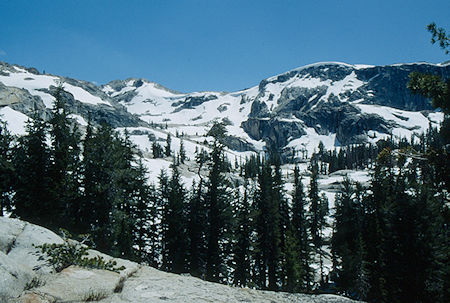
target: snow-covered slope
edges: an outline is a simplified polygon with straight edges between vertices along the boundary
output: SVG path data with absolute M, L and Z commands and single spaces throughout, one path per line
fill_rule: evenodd
M 180 93 L 144 79 L 117 80 L 101 86 L 86 82 L 52 75 L 40 74 L 38 70 L 0 63 L 0 113 L 14 133 L 23 133 L 24 115 L 29 115 L 36 107 L 47 119 L 54 99 L 53 94 L 56 85 L 62 82 L 67 93 L 66 98 L 75 119 L 84 126 L 89 112 L 96 123 L 105 120 L 115 127 L 139 127 L 143 134 L 153 134 L 156 139 L 162 139 L 168 134 L 183 134 L 188 148 L 193 151 L 196 146 L 203 146 L 205 135 L 214 121 L 223 122 L 230 136 L 227 141 L 230 151 L 241 157 L 246 152 L 275 148 L 290 154 L 292 149 L 307 150 L 310 155 L 321 140 L 328 149 L 354 143 L 373 142 L 392 135 L 396 137 L 408 137 L 423 132 L 431 125 L 438 125 L 443 118 L 441 113 L 432 111 L 428 100 L 410 93 L 406 87 L 409 73 L 415 71 L 438 74 L 445 78 L 450 78 L 450 64 L 411 63 L 386 66 L 353 65 L 334 62 L 325 62 L 304 66 L 261 81 L 258 86 L 235 92 L 208 92 Z M 150 142 L 143 137 L 133 137 L 140 146 L 149 150 Z
M 203 92 L 184 94 L 168 90 L 154 83 L 139 79 L 131 79 L 124 81 L 115 81 L 102 87 L 104 92 L 148 123 L 167 125 L 169 130 L 177 130 L 191 136 L 196 135 L 204 135 L 213 121 L 223 121 L 226 125 L 229 134 L 246 143 L 245 148 L 257 151 L 269 147 L 274 147 L 281 150 L 286 148 L 305 149 L 311 153 L 321 140 L 328 149 L 345 144 L 373 142 L 391 135 L 398 137 L 408 137 L 423 132 L 431 125 L 437 125 L 443 118 L 442 113 L 431 113 L 431 108 L 428 101 L 419 96 L 412 95 L 406 87 L 409 73 L 413 71 L 427 72 L 441 75 L 445 78 L 450 77 L 450 65 L 428 64 L 421 63 L 386 66 L 351 65 L 343 63 L 327 62 L 305 66 L 264 80 L 257 86 L 244 90 L 230 93 L 216 92 Z

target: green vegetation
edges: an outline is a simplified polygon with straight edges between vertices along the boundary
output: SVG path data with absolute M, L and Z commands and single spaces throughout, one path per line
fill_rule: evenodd
M 95 269 L 103 269 L 118 272 L 126 268 L 124 266 L 116 267 L 117 262 L 112 260 L 106 261 L 102 256 L 97 256 L 90 258 L 88 256 L 89 247 L 78 242 L 65 238 L 65 242 L 61 244 L 46 244 L 35 246 L 38 250 L 39 260 L 44 260 L 55 269 L 56 273 L 72 265 Z M 71 235 L 66 232 L 64 237 Z

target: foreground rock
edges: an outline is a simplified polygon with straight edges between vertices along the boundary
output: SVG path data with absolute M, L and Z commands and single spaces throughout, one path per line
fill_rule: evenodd
M 225 302 L 265 302 L 269 303 L 276 302 L 296 302 L 300 303 L 305 302 L 323 303 L 328 302 L 340 303 L 355 302 L 339 296 L 329 295 L 321 295 L 315 296 L 300 294 L 292 294 L 280 292 L 261 291 L 244 288 L 237 288 L 215 283 L 207 282 L 200 279 L 187 276 L 178 275 L 164 272 L 148 267 L 143 267 L 134 275 L 127 280 L 121 293 L 115 294 L 104 302 L 118 303 L 123 302 Z
M 75 266 L 71 266 L 58 273 L 54 272 L 52 268 L 43 261 L 39 260 L 34 245 L 39 245 L 45 243 L 63 243 L 63 239 L 54 233 L 44 228 L 19 220 L 0 217 L 0 303 L 7 302 L 15 303 L 74 302 L 100 301 L 107 303 L 132 302 L 266 302 L 280 302 L 349 303 L 354 301 L 339 296 L 329 295 L 314 295 L 293 294 L 237 288 L 210 282 L 188 276 L 166 273 L 147 266 L 142 266 L 126 260 L 116 259 L 117 265 L 126 267 L 118 273 L 105 270 L 83 268 Z M 114 259 L 91 249 L 90 256 L 100 255 L 107 260 Z

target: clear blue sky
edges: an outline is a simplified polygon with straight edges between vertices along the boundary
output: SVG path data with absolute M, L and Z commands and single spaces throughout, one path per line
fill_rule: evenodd
M 426 25 L 433 21 L 450 32 L 450 0 L 414 1 L 370 1 L 360 0 L 300 1 L 192 0 L 118 1 L 82 0 L 46 1 L 0 0 L 0 61 L 38 68 L 47 72 L 95 82 L 101 85 L 111 80 L 132 77 L 142 77 L 179 91 L 219 90 L 232 91 L 256 85 L 264 78 L 304 65 L 320 61 L 339 61 L 355 64 L 359 63 L 381 65 L 404 62 L 425 61 L 436 63 L 450 59 L 441 49 L 430 44 L 430 35 L 425 29 Z

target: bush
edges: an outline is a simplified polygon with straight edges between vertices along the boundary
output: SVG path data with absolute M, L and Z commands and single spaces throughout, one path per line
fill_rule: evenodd
M 55 269 L 57 273 L 72 265 L 76 265 L 82 267 L 108 270 L 118 272 L 126 267 L 116 267 L 117 262 L 111 260 L 106 262 L 103 257 L 99 256 L 88 258 L 88 247 L 77 242 L 70 242 L 66 238 L 64 244 L 44 244 L 35 247 L 41 251 L 38 252 L 39 260 L 44 260 Z

